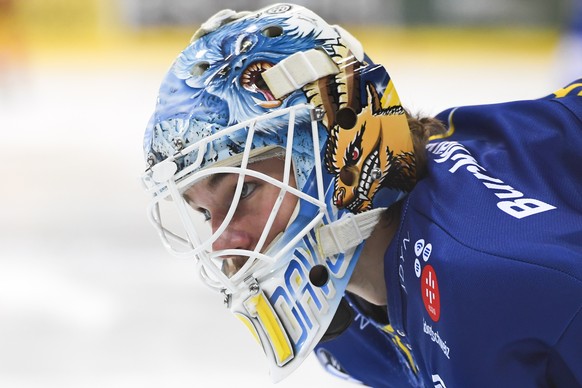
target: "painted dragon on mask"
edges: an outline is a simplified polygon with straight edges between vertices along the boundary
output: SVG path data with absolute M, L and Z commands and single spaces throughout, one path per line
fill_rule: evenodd
M 415 183 L 415 164 L 411 141 L 406 131 L 393 131 L 394 126 L 407 127 L 406 118 L 390 79 L 381 66 L 358 61 L 345 43 L 338 36 L 317 28 L 317 22 L 306 19 L 303 23 L 289 22 L 288 18 L 274 15 L 260 18 L 244 18 L 229 23 L 229 28 L 218 29 L 211 34 L 195 40 L 181 54 L 174 65 L 173 73 L 190 87 L 193 98 L 205 92 L 225 102 L 220 107 L 228 110 L 228 125 L 244 121 L 272 111 L 308 101 L 326 112 L 322 122 L 328 133 L 325 162 L 328 171 L 335 176 L 334 204 L 339 208 L 345 208 L 355 213 L 373 208 L 373 199 L 379 189 L 385 188 L 408 192 Z M 339 73 L 318 80 L 277 99 L 262 78 L 262 73 L 296 52 L 315 48 L 323 49 L 337 65 Z M 258 123 L 257 142 L 264 136 L 278 136 L 278 129 L 287 127 L 287 117 L 283 116 L 267 122 Z M 374 79 L 374 68 L 382 68 L 383 78 Z M 309 122 L 309 117 L 296 117 L 298 126 Z M 297 131 L 297 147 L 302 148 L 301 131 Z M 242 139 L 232 139 L 235 144 L 244 144 Z M 299 176 L 300 181 L 307 178 Z M 311 149 L 307 143 L 305 149 Z
M 326 44 L 326 39 L 321 36 L 321 32 L 314 29 L 300 30 L 297 25 L 287 24 L 285 18 L 273 16 L 259 19 L 247 18 L 231 22 L 228 28 L 219 29 L 195 41 L 181 53 L 174 67 L 174 71 L 177 77 L 185 80 L 186 84 L 192 88 L 194 95 L 205 91 L 216 96 L 229 103 L 229 124 L 241 122 L 267 113 L 272 110 L 307 102 L 304 94 L 299 90 L 277 100 L 262 79 L 261 74 L 275 64 L 297 52 Z M 286 124 L 281 118 L 279 123 L 271 123 L 272 127 L 258 128 L 267 132 Z

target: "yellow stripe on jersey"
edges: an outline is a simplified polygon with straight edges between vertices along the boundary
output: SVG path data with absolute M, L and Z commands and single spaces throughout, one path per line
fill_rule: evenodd
M 558 98 L 564 97 L 570 94 L 573 90 L 577 88 L 581 88 L 581 89 L 577 94 L 578 96 L 582 96 L 582 83 L 574 83 L 564 88 L 560 89 L 554 93 L 554 96 Z
M 444 133 L 440 134 L 436 134 L 429 137 L 429 141 L 447 138 L 451 136 L 452 136 L 455 131 L 455 129 L 453 121 L 453 116 L 457 108 L 454 108 L 450 113 L 448 119 L 448 130 Z
M 389 324 L 382 327 L 382 330 L 388 334 L 394 343 L 400 350 L 405 356 L 407 360 L 412 371 L 417 374 L 419 370 L 415 362 L 411 352 L 409 348 L 403 343 L 401 338 L 395 331 L 393 327 Z

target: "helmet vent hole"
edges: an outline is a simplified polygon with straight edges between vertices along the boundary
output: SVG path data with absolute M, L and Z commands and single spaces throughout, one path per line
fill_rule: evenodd
M 358 180 L 358 171 L 360 171 L 356 168 L 358 167 L 347 165 L 341 168 L 339 175 L 340 180 L 345 184 L 349 186 L 353 186 Z
M 323 265 L 316 265 L 309 271 L 309 279 L 312 284 L 317 287 L 322 287 L 326 284 L 329 279 L 329 274 L 327 268 Z
M 338 110 L 336 114 L 336 121 L 339 126 L 344 129 L 352 129 L 356 125 L 357 119 L 357 114 L 351 107 L 345 107 Z
M 262 30 L 262 34 L 266 37 L 271 38 L 280 36 L 284 33 L 282 27 L 278 26 L 270 26 L 268 27 L 267 27 Z
M 200 62 L 195 64 L 191 69 L 190 73 L 194 76 L 200 76 L 208 70 L 210 66 L 210 64 L 211 63 L 203 61 L 205 62 Z

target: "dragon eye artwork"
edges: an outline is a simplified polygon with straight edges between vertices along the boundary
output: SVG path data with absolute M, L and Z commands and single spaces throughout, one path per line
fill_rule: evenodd
M 327 146 L 327 169 L 336 176 L 334 195 L 334 204 L 340 208 L 346 208 L 355 213 L 371 209 L 373 197 L 380 188 L 386 188 L 407 191 L 411 189 L 415 181 L 415 160 L 409 135 L 404 137 L 392 129 L 406 125 L 406 118 L 400 106 L 382 108 L 380 95 L 373 84 L 367 84 L 368 104 L 359 112 L 354 128 L 346 130 L 337 125 L 332 127 Z
M 174 76 L 186 85 L 189 101 L 216 101 L 216 108 L 222 110 L 226 119 L 219 124 L 227 126 L 256 118 L 275 110 L 309 102 L 325 112 L 321 125 L 324 129 L 320 143 L 324 145 L 323 162 L 334 181 L 333 203 L 336 207 L 356 213 L 374 208 L 374 197 L 381 188 L 407 193 L 415 183 L 415 160 L 406 118 L 390 79 L 383 67 L 374 64 L 365 57 L 359 60 L 336 30 L 304 15 L 300 18 L 274 11 L 262 14 L 260 18 L 246 17 L 232 22 L 192 42 L 179 56 L 172 69 Z M 339 73 L 319 79 L 285 95 L 276 98 L 261 75 L 294 53 L 315 49 L 323 50 L 338 67 Z M 307 180 L 313 167 L 313 151 L 306 128 L 311 119 L 306 111 L 294 119 L 297 127 L 294 143 L 294 161 L 300 183 Z M 260 147 L 275 143 L 285 145 L 288 117 L 280 116 L 269 120 L 257 121 L 253 147 Z M 246 140 L 242 138 L 230 138 L 232 153 L 237 152 Z M 218 131 L 220 125 L 203 130 Z M 204 109 L 211 112 L 215 110 L 211 105 Z M 204 133 L 197 130 L 197 137 Z
M 241 122 L 259 116 L 277 108 L 284 108 L 295 104 L 307 102 L 305 96 L 300 90 L 286 96 L 276 99 L 262 78 L 261 74 L 282 60 L 299 51 L 308 50 L 326 43 L 317 29 L 317 21 L 304 20 L 301 24 L 273 13 L 273 15 L 265 15 L 261 18 L 246 18 L 232 22 L 220 29 L 195 41 L 181 53 L 175 64 L 173 70 L 177 77 L 184 80 L 191 89 L 193 96 L 205 91 L 220 98 L 228 103 L 230 124 Z M 283 124 L 274 122 L 274 127 Z M 269 131 L 269 127 L 259 129 Z

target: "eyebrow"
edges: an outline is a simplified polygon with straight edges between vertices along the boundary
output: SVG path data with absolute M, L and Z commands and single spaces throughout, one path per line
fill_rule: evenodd
M 222 173 L 218 173 L 220 174 L 215 174 L 211 175 L 208 179 L 208 187 L 210 190 L 214 190 L 220 183 L 220 182 L 226 178 L 228 174 Z M 192 205 L 194 204 L 192 200 L 194 200 L 188 194 L 188 190 L 186 190 L 182 195 L 186 202 Z
M 229 174 L 222 173 L 218 173 L 220 174 L 215 174 L 210 177 L 209 180 L 208 184 L 209 188 L 214 189 L 220 184 L 220 182 L 224 180 L 228 175 Z

